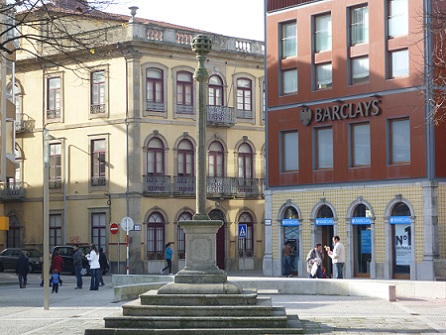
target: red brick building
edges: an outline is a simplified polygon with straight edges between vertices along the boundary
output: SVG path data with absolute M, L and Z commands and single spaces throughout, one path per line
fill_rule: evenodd
M 446 163 L 442 150 L 446 134 L 445 123 L 435 124 L 432 119 L 433 106 L 425 101 L 436 97 L 432 87 L 432 69 L 429 62 L 440 47 L 430 29 L 426 13 L 434 10 L 437 1 L 405 0 L 361 1 L 354 0 L 314 1 L 267 1 L 266 15 L 268 184 L 270 190 L 266 197 L 266 218 L 272 221 L 266 228 L 272 246 L 265 251 L 264 268 L 266 274 L 282 275 L 281 247 L 287 239 L 296 245 L 292 271 L 298 276 L 306 276 L 306 255 L 316 242 L 330 245 L 332 236 L 339 235 L 346 249 L 344 277 L 435 279 L 445 277 L 446 249 L 440 242 L 446 238 L 445 178 Z M 324 267 L 331 273 L 331 264 L 325 256 Z

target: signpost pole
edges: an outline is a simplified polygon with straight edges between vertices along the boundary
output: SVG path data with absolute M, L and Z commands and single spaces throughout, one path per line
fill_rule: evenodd
M 244 238 L 244 242 L 243 245 L 244 243 L 243 254 L 243 274 L 246 275 L 246 268 L 245 264 L 246 254 L 246 238 Z
M 127 219 L 126 217 L 127 224 L 126 225 L 126 237 L 127 253 L 126 268 L 126 272 L 128 276 L 129 274 L 129 224 L 130 226 L 128 217 Z
M 134 229 L 134 224 L 133 220 L 129 217 L 124 217 L 121 221 L 121 228 L 126 231 L 126 245 L 127 249 L 126 262 L 126 272 L 128 276 L 129 274 L 129 231 Z

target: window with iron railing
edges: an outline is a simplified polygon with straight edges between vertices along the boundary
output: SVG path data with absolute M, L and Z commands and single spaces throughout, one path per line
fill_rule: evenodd
M 154 212 L 148 217 L 147 228 L 147 256 L 148 260 L 164 260 L 165 238 L 165 221 L 163 215 L 159 212 Z
M 252 80 L 245 78 L 238 78 L 237 81 L 237 118 L 246 119 L 253 119 L 252 93 Z
M 91 73 L 91 97 L 90 114 L 100 114 L 106 112 L 105 95 L 105 88 L 106 84 L 105 79 L 105 70 L 98 70 L 100 71 L 95 71 Z
M 164 71 L 160 69 L 154 68 L 148 68 L 146 71 L 146 110 L 154 112 L 164 112 L 165 107 L 164 104 Z
M 106 143 L 105 139 L 96 139 L 91 141 L 91 155 L 90 153 L 91 159 L 91 176 L 90 186 L 106 186 Z
M 49 189 L 61 189 L 62 187 L 62 147 L 61 143 L 51 143 L 49 146 L 49 156 L 50 154 L 49 161 Z
M 61 116 L 61 77 L 52 77 L 47 79 L 47 116 L 46 114 L 47 119 L 59 119 Z

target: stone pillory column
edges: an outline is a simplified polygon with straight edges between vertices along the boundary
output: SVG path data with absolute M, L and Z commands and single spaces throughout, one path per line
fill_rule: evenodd
M 191 294 L 196 293 L 242 293 L 242 288 L 227 281 L 227 273 L 216 266 L 216 235 L 223 222 L 219 220 L 211 220 L 206 212 L 206 200 L 207 196 L 206 175 L 206 130 L 207 110 L 206 106 L 208 73 L 205 67 L 206 56 L 211 51 L 212 41 L 206 35 L 198 35 L 193 38 L 191 45 L 198 61 L 198 66 L 194 73 L 194 78 L 198 83 L 198 93 L 197 104 L 198 108 L 197 123 L 196 182 L 196 213 L 192 220 L 179 222 L 185 233 L 186 250 L 185 257 L 185 268 L 176 274 L 173 282 L 166 285 L 159 289 L 158 293 L 164 294 L 175 293 Z

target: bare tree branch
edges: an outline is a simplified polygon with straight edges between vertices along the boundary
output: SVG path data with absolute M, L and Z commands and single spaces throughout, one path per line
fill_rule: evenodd
M 428 13 L 424 13 L 424 28 L 430 33 L 433 38 L 432 43 L 432 51 L 430 58 L 426 56 L 425 63 L 427 85 L 425 92 L 426 101 L 431 107 L 431 113 L 426 117 L 436 125 L 446 122 L 446 10 L 444 5 L 436 4 L 432 6 L 432 12 Z
M 129 18 L 128 16 L 106 13 L 105 11 L 110 5 L 122 3 L 122 0 L 0 0 L 0 17 L 2 28 L 0 32 L 0 52 L 8 54 L 16 54 L 17 61 L 24 60 L 31 58 L 57 65 L 64 65 L 58 61 L 64 57 L 70 61 L 82 66 L 86 55 L 94 53 L 97 48 L 105 44 L 104 37 L 109 29 L 116 29 L 122 27 Z

